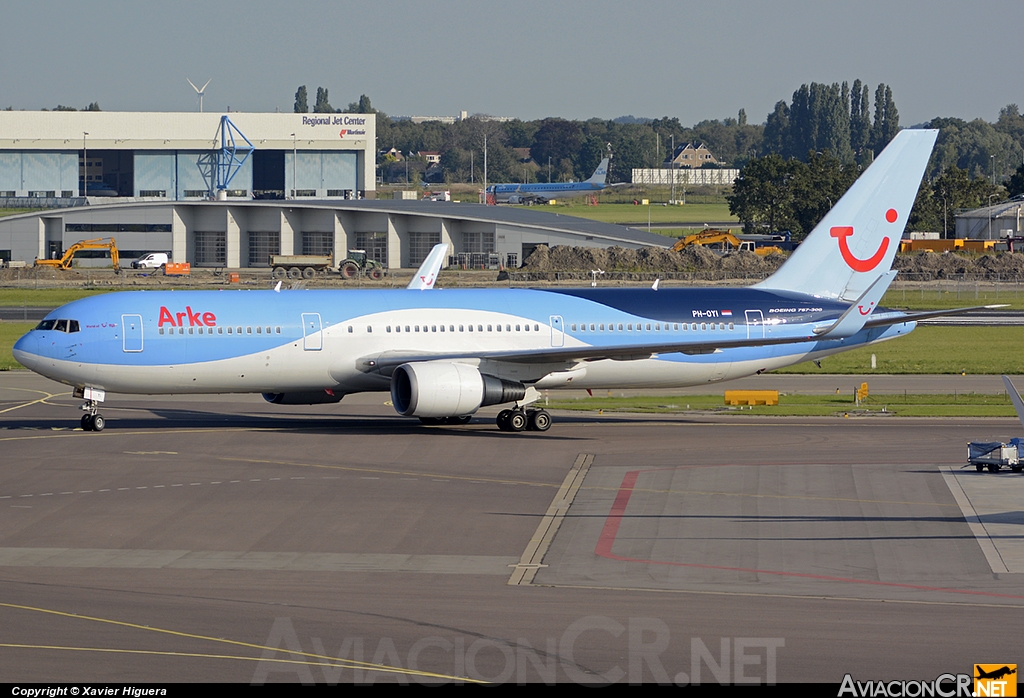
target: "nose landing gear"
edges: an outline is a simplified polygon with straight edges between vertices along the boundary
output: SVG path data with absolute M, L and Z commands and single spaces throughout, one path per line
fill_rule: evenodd
M 101 390 L 92 388 L 76 388 L 73 396 L 85 398 L 85 402 L 79 408 L 86 413 L 80 420 L 81 428 L 85 431 L 102 431 L 105 427 L 105 418 L 99 413 L 98 408 L 99 403 L 103 401 L 105 397 L 105 392 Z

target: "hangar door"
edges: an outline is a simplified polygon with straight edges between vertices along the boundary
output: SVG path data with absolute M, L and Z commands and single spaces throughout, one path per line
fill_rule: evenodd
M 290 193 L 294 188 L 297 196 L 314 197 L 354 197 L 357 190 L 357 154 L 350 152 L 316 151 L 300 151 L 296 154 L 285 152 L 284 165 L 285 190 Z

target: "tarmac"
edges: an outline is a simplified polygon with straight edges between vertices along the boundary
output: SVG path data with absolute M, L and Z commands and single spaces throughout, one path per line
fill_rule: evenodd
M 832 418 L 557 413 L 549 433 L 500 433 L 488 408 L 467 426 L 427 427 L 396 415 L 383 394 L 348 396 L 339 405 L 276 406 L 256 396 L 107 396 L 103 433 L 77 430 L 79 412 L 66 387 L 20 370 L 0 374 L 0 672 L 6 682 L 153 683 L 201 681 L 343 683 L 743 683 L 840 682 L 848 672 L 856 680 L 934 680 L 940 673 L 972 673 L 974 663 L 1016 662 L 1024 607 L 1024 475 L 962 469 L 969 440 L 1007 440 L 1023 430 L 1016 419 Z M 999 377 L 873 377 L 872 391 L 901 391 L 1002 390 Z M 859 376 L 759 376 L 723 386 L 831 391 Z

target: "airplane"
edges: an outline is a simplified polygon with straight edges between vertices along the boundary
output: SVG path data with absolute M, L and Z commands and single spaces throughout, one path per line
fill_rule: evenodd
M 606 181 L 610 158 L 603 158 L 591 177 L 583 182 L 519 184 L 494 184 L 485 190 L 487 199 L 496 203 L 523 204 L 546 203 L 551 200 L 595 194 L 607 188 Z
M 776 273 L 760 283 L 740 288 L 435 289 L 425 282 L 436 277 L 436 270 L 420 268 L 420 286 L 395 290 L 303 290 L 143 291 L 112 293 L 74 301 L 53 311 L 16 343 L 12 352 L 22 366 L 72 387 L 83 402 L 82 429 L 102 432 L 106 422 L 98 410 L 107 393 L 148 394 L 261 393 L 268 402 L 281 405 L 338 403 L 346 394 L 389 390 L 395 411 L 428 424 L 465 424 L 482 406 L 505 405 L 495 420 L 501 431 L 547 431 L 552 415 L 533 406 L 544 389 L 571 388 L 606 389 L 679 387 L 708 384 L 760 373 L 905 335 L 922 319 L 970 309 L 905 313 L 878 307 L 896 272 L 890 268 L 938 131 L 904 129 L 889 144 Z M 444 255 L 431 253 L 438 268 Z

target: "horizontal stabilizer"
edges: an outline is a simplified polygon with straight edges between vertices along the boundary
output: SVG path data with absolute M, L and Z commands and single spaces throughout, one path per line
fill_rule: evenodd
M 836 339 L 850 337 L 861 331 L 864 327 L 872 312 L 878 304 L 898 272 L 894 270 L 890 271 L 880 276 L 856 302 L 849 307 L 837 321 L 830 326 L 813 330 L 815 334 L 819 334 L 822 339 Z

